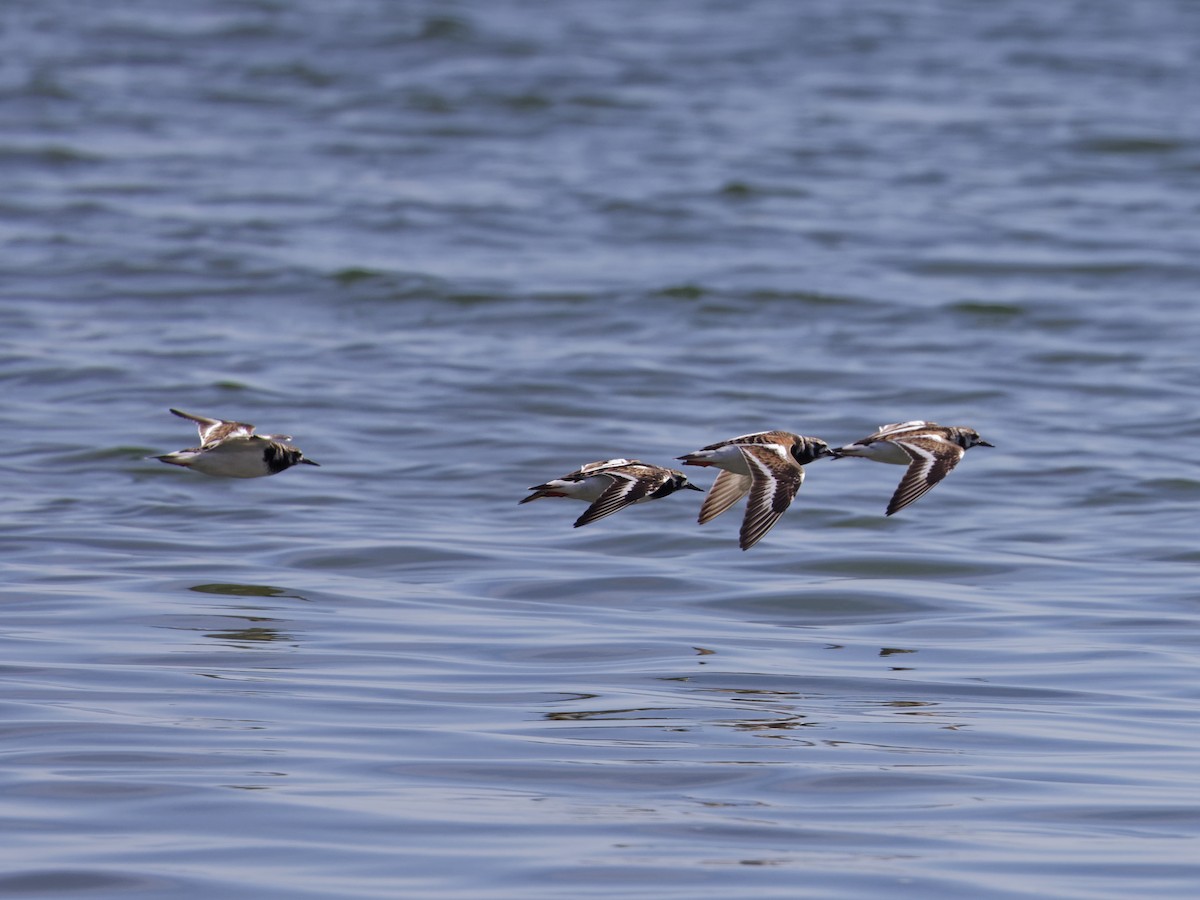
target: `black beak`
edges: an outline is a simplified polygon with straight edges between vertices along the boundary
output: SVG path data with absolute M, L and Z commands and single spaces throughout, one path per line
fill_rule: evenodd
M 975 446 L 995 447 L 995 445 L 983 440 L 979 440 Z
M 312 460 L 305 458 L 300 460 L 301 463 L 320 467 L 319 466 L 320 464 Z
M 689 482 L 683 486 L 688 489 L 703 492 L 704 488 Z

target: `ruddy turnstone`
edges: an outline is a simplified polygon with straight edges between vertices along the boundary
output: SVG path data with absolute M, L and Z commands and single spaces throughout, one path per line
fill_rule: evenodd
M 590 507 L 574 522 L 574 527 L 581 527 L 636 503 L 665 497 L 681 489 L 703 490 L 689 483 L 686 475 L 680 471 L 623 458 L 586 463 L 576 471 L 530 488 L 534 493 L 518 502 L 525 503 L 545 497 L 563 497 L 591 502 Z
M 300 463 L 318 466 L 316 462 L 305 458 L 300 450 L 289 445 L 291 435 L 256 435 L 253 425 L 189 414 L 176 409 L 169 409 L 174 415 L 190 420 L 197 424 L 201 443 L 199 447 L 182 450 L 155 457 L 162 462 L 195 470 L 207 475 L 242 478 L 250 478 L 276 474 Z
M 885 463 L 907 465 L 908 469 L 887 507 L 886 515 L 890 516 L 921 497 L 944 478 L 964 456 L 966 450 L 975 446 L 993 447 L 994 445 L 982 439 L 975 430 L 967 427 L 949 427 L 926 421 L 916 420 L 882 426 L 872 435 L 832 451 L 835 457 L 852 456 L 862 457 Z
M 739 536 L 739 546 L 746 551 L 761 539 L 790 505 L 804 480 L 803 465 L 830 454 L 827 444 L 820 439 L 781 431 L 766 431 L 737 437 L 711 445 L 678 458 L 686 465 L 713 466 L 721 469 L 701 508 L 698 521 L 702 525 L 724 512 L 750 491 L 750 495 Z

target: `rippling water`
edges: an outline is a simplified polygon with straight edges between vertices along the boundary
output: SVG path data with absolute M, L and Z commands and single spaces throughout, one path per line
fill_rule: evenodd
M 8 54 L 0 65 L 0 350 L 2 477 L 3 895 L 381 897 L 1191 897 L 1200 874 L 1197 691 L 1197 359 L 1200 7 L 1187 1 L 812 3 L 250 2 L 76 4 L 53 0 L 0 12 Z M 659 462 L 744 431 L 781 427 L 844 443 L 909 417 L 975 426 L 988 440 L 929 495 L 891 519 L 881 514 L 902 470 L 855 460 L 815 463 L 793 508 L 749 554 L 737 550 L 738 511 L 697 528 L 698 495 L 685 492 L 575 531 L 580 503 L 517 504 L 527 486 L 608 455 Z M 321 467 L 250 481 L 219 481 L 144 459 L 195 442 L 169 405 L 289 433 Z

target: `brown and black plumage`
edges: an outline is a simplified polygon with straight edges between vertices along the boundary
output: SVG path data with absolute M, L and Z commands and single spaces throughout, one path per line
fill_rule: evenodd
M 685 474 L 677 470 L 653 465 L 630 459 L 618 458 L 589 463 L 564 476 L 530 488 L 533 493 L 517 502 L 524 503 L 547 497 L 564 497 L 589 502 L 591 506 L 574 522 L 574 527 L 584 526 L 636 503 L 663 498 L 681 489 L 703 490 L 689 483 Z
M 250 424 L 195 415 L 171 408 L 170 413 L 196 423 L 199 432 L 200 446 L 153 457 L 165 463 L 191 469 L 207 475 L 222 477 L 249 478 L 276 474 L 301 463 L 316 466 L 320 464 L 304 457 L 303 452 L 290 444 L 291 435 L 256 435 L 254 426 Z
M 749 498 L 739 536 L 739 545 L 743 551 L 753 546 L 769 531 L 791 504 L 805 477 L 803 466 L 830 453 L 824 440 L 783 431 L 765 431 L 741 436 L 716 443 L 680 457 L 685 465 L 717 467 L 721 469 L 700 510 L 699 523 L 704 524 L 727 510 L 749 492 Z
M 855 456 L 909 467 L 889 502 L 885 515 L 890 516 L 917 500 L 941 481 L 962 459 L 967 449 L 977 446 L 994 447 L 971 428 L 939 425 L 922 419 L 882 426 L 874 433 L 865 438 L 832 451 L 835 458 Z

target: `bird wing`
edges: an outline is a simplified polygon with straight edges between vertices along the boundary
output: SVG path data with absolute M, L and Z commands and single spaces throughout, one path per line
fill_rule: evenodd
M 206 453 L 218 456 L 225 456 L 244 453 L 251 447 L 260 446 L 265 450 L 266 445 L 272 443 L 259 435 L 244 435 L 239 434 L 203 444 L 200 449 Z
M 644 498 L 657 486 L 654 479 L 616 472 L 602 473 L 613 481 L 604 491 L 574 523 L 574 527 L 580 527 L 612 514 Z
M 704 524 L 726 511 L 743 497 L 750 489 L 752 480 L 750 476 L 743 475 L 722 469 L 720 470 L 701 507 L 698 518 L 699 524 Z
M 926 428 L 933 423 L 922 420 L 913 420 L 904 422 L 888 424 L 879 426 L 876 432 L 854 443 L 867 444 L 881 440 L 888 440 L 900 435 Z
M 172 408 L 168 411 L 177 416 L 192 421 L 197 425 L 202 446 L 233 437 L 248 437 L 254 434 L 254 426 L 249 424 L 210 418 L 187 413 L 177 409 Z
M 742 451 L 752 475 L 751 491 L 739 537 L 739 544 L 742 550 L 748 550 L 769 531 L 791 504 L 804 479 L 804 469 L 788 459 L 775 448 L 767 446 L 742 446 Z
M 905 438 L 892 438 L 892 442 L 908 454 L 912 461 L 889 503 L 885 514 L 889 516 L 899 511 L 922 496 L 938 483 L 954 468 L 964 455 L 964 449 L 954 443 L 936 435 L 922 435 Z

